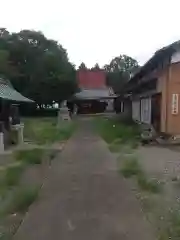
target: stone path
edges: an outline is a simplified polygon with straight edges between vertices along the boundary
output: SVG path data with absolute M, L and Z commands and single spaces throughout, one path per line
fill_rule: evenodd
M 134 194 L 129 188 L 127 183 L 117 172 L 116 165 L 116 161 L 107 148 L 105 143 L 93 131 L 90 121 L 83 119 L 80 123 L 80 128 L 74 136 L 68 143 L 60 156 L 53 163 L 52 167 L 41 191 L 38 201 L 30 207 L 30 209 L 13 240 L 151 240 L 156 239 L 152 236 L 150 225 L 146 220 L 141 210 L 140 205 Z

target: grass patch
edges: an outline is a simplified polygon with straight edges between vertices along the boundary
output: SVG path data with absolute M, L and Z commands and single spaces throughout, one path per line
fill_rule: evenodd
M 139 142 L 137 141 L 132 141 L 129 143 L 131 148 L 134 149 L 138 148 L 139 144 Z
M 137 159 L 133 157 L 129 157 L 129 158 L 125 160 L 121 169 L 120 170 L 120 171 L 125 178 L 129 178 L 133 176 L 138 175 L 141 173 L 141 169 L 139 163 Z
M 99 133 L 106 142 L 110 144 L 111 143 L 115 140 L 118 139 L 118 141 L 121 141 L 121 143 L 133 142 L 133 144 L 138 141 L 139 133 L 139 129 L 138 125 L 134 124 L 128 125 L 117 120 L 113 119 L 96 118 L 95 120 L 95 124 Z
M 15 193 L 13 195 L 12 199 L 10 203 L 7 207 L 6 212 L 9 213 L 13 213 L 20 212 L 22 213 L 27 211 L 29 207 L 36 199 L 38 197 L 39 187 L 32 187 L 27 189 L 23 188 L 17 189 Z
M 19 164 L 20 165 L 11 166 L 6 169 L 4 173 L 4 177 L 2 178 L 2 182 L 1 185 L 3 190 L 3 186 L 13 186 L 17 185 L 19 181 L 22 174 L 24 168 L 23 166 Z
M 36 149 L 26 150 L 19 150 L 15 152 L 15 159 L 18 161 L 20 161 L 27 164 L 41 164 L 42 162 L 44 150 L 42 149 L 38 149 L 37 147 Z
M 111 143 L 113 144 L 111 144 L 108 146 L 110 151 L 113 152 L 119 152 L 121 150 L 121 146 L 117 144 Z
M 124 161 L 123 165 L 120 170 L 120 171 L 125 178 L 129 178 L 133 176 L 136 176 L 138 186 L 139 186 L 141 190 L 153 193 L 159 193 L 162 189 L 162 187 L 160 183 L 155 179 L 150 179 L 146 176 L 141 167 L 139 163 L 137 158 L 133 157 L 129 157 L 125 160 Z
M 115 139 L 112 143 L 108 144 L 110 145 L 108 146 L 110 151 L 113 152 L 120 152 L 121 148 L 122 150 L 123 145 L 122 144 L 122 140 L 120 139 Z
M 155 179 L 148 179 L 146 175 L 142 173 L 138 175 L 137 178 L 137 182 L 140 188 L 144 191 L 146 191 L 154 193 L 158 193 L 162 190 L 161 187 L 160 183 Z
M 27 118 L 29 119 L 24 119 L 24 126 L 25 124 L 24 131 L 24 138 L 30 140 L 39 144 L 46 144 L 53 143 L 57 141 L 61 141 L 66 140 L 71 136 L 75 128 L 75 126 L 74 122 L 70 121 L 71 122 L 62 122 L 62 125 L 57 128 L 57 118 Z
M 170 212 L 169 211 L 168 218 L 166 220 L 166 227 L 162 229 L 161 230 L 159 235 L 158 240 L 170 240 L 168 239 L 175 240 L 179 240 L 180 238 L 180 211 L 178 210 L 174 210 Z

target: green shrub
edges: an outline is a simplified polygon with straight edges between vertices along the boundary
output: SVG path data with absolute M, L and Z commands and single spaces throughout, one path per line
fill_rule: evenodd
M 23 163 L 30 164 L 40 164 L 42 163 L 43 153 L 44 153 L 43 149 L 41 149 L 35 148 L 37 149 L 27 150 L 22 150 L 16 151 L 15 156 L 16 160 L 18 161 L 22 161 Z
M 57 127 L 57 119 L 55 118 L 32 118 L 30 119 L 25 119 L 25 129 L 24 133 L 25 137 L 26 138 L 39 144 L 49 144 L 54 142 L 59 141 L 67 140 L 72 134 L 75 129 L 75 125 L 74 122 L 63 122 L 63 120 L 61 125 Z
M 162 229 L 160 231 L 159 235 L 158 240 L 170 240 L 168 239 L 175 240 L 179 240 L 180 238 L 180 213 L 179 209 L 174 209 L 169 211 L 168 218 L 166 220 L 166 226 Z
M 134 124 L 130 125 L 123 123 L 114 119 L 110 119 L 96 118 L 95 121 L 96 126 L 98 131 L 102 137 L 107 143 L 111 143 L 115 140 L 117 139 L 119 140 L 120 138 L 121 143 L 128 143 L 129 141 L 138 142 L 139 132 L 139 126 Z
M 29 207 L 36 199 L 38 195 L 39 187 L 32 187 L 30 188 L 26 188 L 28 189 L 22 188 L 18 189 L 14 194 L 12 199 L 6 211 L 9 213 L 24 212 L 26 212 Z
M 113 144 L 113 143 L 109 145 L 109 150 L 112 152 L 119 152 L 121 148 L 121 146 L 116 144 Z
M 137 159 L 133 157 L 129 157 L 129 158 L 125 160 L 121 169 L 120 170 L 123 176 L 127 178 L 128 178 L 135 175 L 141 174 L 142 171 L 141 170 L 139 163 Z
M 130 142 L 130 144 L 131 148 L 136 149 L 139 145 L 138 141 L 134 141 Z
M 157 193 L 161 191 L 161 186 L 159 182 L 155 179 L 149 179 L 144 175 L 146 174 L 142 174 L 142 173 L 137 176 L 137 181 L 139 186 L 142 190 L 154 193 Z
M 4 175 L 3 182 L 2 184 L 6 186 L 12 186 L 17 185 L 19 181 L 23 171 L 23 166 L 19 164 L 20 165 L 11 166 L 6 169 Z

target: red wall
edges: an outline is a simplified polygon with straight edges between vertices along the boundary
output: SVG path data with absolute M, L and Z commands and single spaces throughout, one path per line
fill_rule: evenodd
M 106 87 L 106 75 L 104 71 L 102 70 L 86 70 L 82 69 L 84 70 L 78 70 L 77 73 L 77 77 L 78 85 L 80 88 L 91 89 L 95 89 L 102 88 Z

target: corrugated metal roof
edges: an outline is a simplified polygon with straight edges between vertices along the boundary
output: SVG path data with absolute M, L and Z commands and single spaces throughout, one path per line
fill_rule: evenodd
M 0 80 L 0 98 L 1 98 L 14 101 L 23 102 L 35 102 L 25 97 L 18 92 L 9 84 L 5 80 L 1 79 Z
M 116 96 L 109 88 L 105 88 L 103 89 L 82 89 L 81 92 L 76 93 L 74 97 L 78 99 L 84 99 L 88 100 L 93 99 L 103 99 L 116 97 Z

